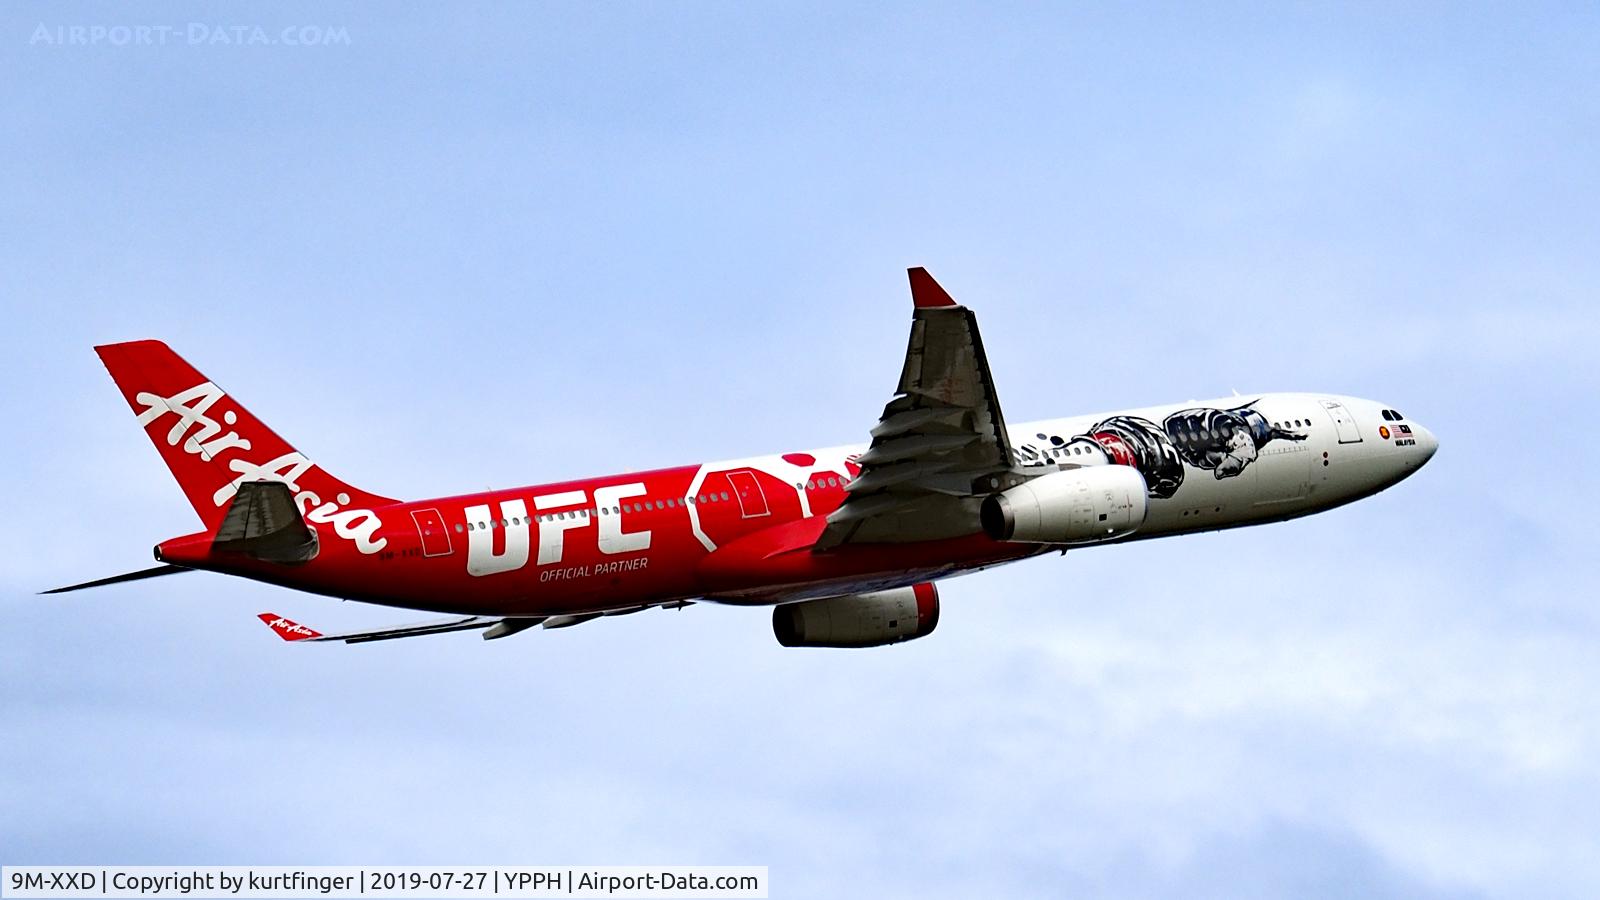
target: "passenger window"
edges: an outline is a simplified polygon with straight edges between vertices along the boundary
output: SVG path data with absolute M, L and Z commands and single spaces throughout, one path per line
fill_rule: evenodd
M 462 533 L 463 529 L 462 525 L 458 523 L 455 527 L 455 531 L 458 533 Z
M 730 495 L 726 492 L 720 492 L 720 499 L 723 501 L 727 501 L 730 499 Z

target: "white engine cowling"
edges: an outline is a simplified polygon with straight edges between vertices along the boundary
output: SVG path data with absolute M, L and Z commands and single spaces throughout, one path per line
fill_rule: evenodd
M 924 637 L 935 629 L 939 615 L 938 595 L 933 583 L 922 583 L 910 587 L 812 600 L 776 606 L 773 612 L 773 628 L 778 641 L 785 647 L 875 647 Z
M 1147 485 L 1140 471 L 1125 465 L 1105 465 L 1071 469 L 1044 475 L 985 499 L 979 514 L 984 530 L 993 540 L 1036 543 L 1082 544 L 1103 542 L 1133 533 L 1143 524 L 1147 510 Z

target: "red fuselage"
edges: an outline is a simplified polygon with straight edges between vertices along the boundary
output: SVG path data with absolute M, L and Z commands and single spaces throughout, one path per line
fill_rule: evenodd
M 313 561 L 293 567 L 214 555 L 208 531 L 170 540 L 156 548 L 160 560 L 189 567 L 224 571 L 302 590 L 385 605 L 483 615 L 541 616 L 609 610 L 708 597 L 735 603 L 764 603 L 902 586 L 1035 554 L 1038 546 L 996 542 L 981 534 L 941 541 L 841 547 L 822 555 L 811 550 L 830 513 L 844 500 L 847 480 L 859 471 L 841 450 L 670 469 L 390 505 L 372 511 L 382 524 L 363 543 L 325 534 Z M 315 507 L 301 510 L 315 523 Z

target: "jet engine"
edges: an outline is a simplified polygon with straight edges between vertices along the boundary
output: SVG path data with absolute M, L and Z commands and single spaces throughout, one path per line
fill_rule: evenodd
M 1044 475 L 987 498 L 980 508 L 980 521 L 985 532 L 996 541 L 1065 544 L 1086 544 L 1102 542 L 1131 534 L 1143 524 L 1147 510 L 1146 481 L 1138 470 L 1125 465 L 1104 465 L 1065 470 Z
M 785 647 L 872 647 L 892 644 L 925 636 L 933 631 L 940 617 L 937 590 L 931 582 L 910 587 L 825 598 L 781 605 L 773 609 L 773 628 L 778 641 Z

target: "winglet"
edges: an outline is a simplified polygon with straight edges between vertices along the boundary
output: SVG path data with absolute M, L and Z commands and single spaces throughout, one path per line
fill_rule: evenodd
M 322 637 L 321 633 L 275 614 L 270 612 L 259 614 L 258 618 L 266 624 L 285 641 L 298 641 Z
M 907 269 L 915 308 L 945 307 L 958 305 L 927 271 L 920 266 Z

